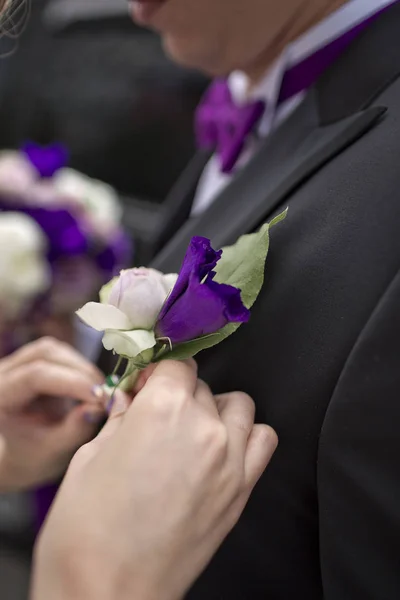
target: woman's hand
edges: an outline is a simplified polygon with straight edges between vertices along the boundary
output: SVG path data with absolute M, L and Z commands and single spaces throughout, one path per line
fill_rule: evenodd
M 28 345 L 6 358 L 0 360 L 0 490 L 5 491 L 21 489 L 53 480 L 63 473 L 77 448 L 88 441 L 95 432 L 95 423 L 104 413 L 95 386 L 103 382 L 103 377 L 97 369 L 71 347 L 50 338 L 43 338 Z
M 214 397 L 206 385 L 197 379 L 196 366 L 167 360 L 156 367 L 126 412 L 125 399 L 120 396 L 105 427 L 96 439 L 80 449 L 74 457 L 45 527 L 36 552 L 36 574 L 33 589 L 33 600 L 132 600 L 179 600 L 207 564 L 223 540 L 238 520 L 256 483 L 266 467 L 277 445 L 277 436 L 268 426 L 254 425 L 254 404 L 247 395 L 235 393 Z

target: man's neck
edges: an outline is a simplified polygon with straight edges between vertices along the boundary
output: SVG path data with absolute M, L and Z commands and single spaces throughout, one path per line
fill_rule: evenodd
M 322 21 L 335 11 L 348 2 L 348 0 L 331 0 L 330 2 L 320 3 L 316 7 L 314 2 L 306 2 L 294 13 L 281 30 L 276 37 L 275 43 L 262 54 L 258 58 L 254 63 L 244 70 L 248 77 L 252 87 L 256 85 L 264 76 L 274 62 L 287 46 L 315 25 Z

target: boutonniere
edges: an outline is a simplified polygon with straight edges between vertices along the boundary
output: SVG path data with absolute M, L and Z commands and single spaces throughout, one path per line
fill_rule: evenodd
M 114 375 L 108 378 L 108 386 L 124 385 L 129 380 L 130 386 L 139 372 L 150 364 L 167 358 L 181 360 L 192 357 L 201 351 L 216 345 L 232 334 L 250 318 L 250 311 L 260 292 L 264 281 L 265 265 L 270 243 L 270 229 L 286 217 L 287 210 L 265 225 L 256 233 L 242 236 L 234 245 L 214 251 L 208 238 L 193 237 L 186 252 L 179 274 L 164 274 L 153 269 L 135 268 L 123 271 L 100 290 L 100 302 L 89 302 L 76 312 L 84 323 L 103 333 L 103 346 L 120 357 Z M 124 360 L 126 364 L 124 374 L 118 383 L 115 376 Z

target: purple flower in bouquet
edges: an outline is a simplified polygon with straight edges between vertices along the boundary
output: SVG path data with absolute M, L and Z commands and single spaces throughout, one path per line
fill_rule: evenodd
M 52 208 L 36 207 L 13 203 L 12 208 L 13 212 L 24 214 L 30 217 L 39 225 L 48 241 L 48 259 L 50 263 L 54 263 L 58 258 L 71 256 L 84 255 L 88 250 L 88 241 L 82 228 L 79 222 L 68 210 L 61 208 Z M 0 211 L 8 212 L 9 208 L 8 204 L 0 200 Z
M 68 150 L 60 143 L 56 143 L 46 146 L 42 146 L 33 142 L 26 142 L 21 149 L 22 153 L 26 156 L 42 178 L 51 178 L 59 170 L 67 165 L 69 158 Z
M 214 269 L 222 255 L 222 251 L 214 251 L 209 239 L 201 237 L 194 237 L 191 241 L 182 265 L 176 284 L 167 299 L 160 313 L 155 328 L 156 336 L 160 338 L 168 338 L 173 346 L 191 340 L 216 332 L 229 323 L 243 323 L 248 321 L 250 317 L 250 312 L 242 302 L 240 289 L 233 286 L 216 282 Z
M 100 248 L 100 251 L 95 256 L 96 263 L 103 274 L 111 277 L 117 274 L 120 270 L 131 262 L 133 254 L 133 242 L 123 230 L 116 230 L 112 237 L 108 240 L 106 245 Z
M 21 207 L 22 212 L 33 218 L 42 229 L 48 240 L 48 257 L 51 264 L 58 259 L 72 256 L 83 255 L 87 253 L 89 244 L 87 237 L 80 223 L 71 212 L 63 208 L 25 207 Z

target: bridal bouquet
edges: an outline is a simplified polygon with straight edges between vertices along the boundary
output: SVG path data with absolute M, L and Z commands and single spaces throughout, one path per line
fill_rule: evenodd
M 12 320 L 16 317 L 37 297 L 48 289 L 50 282 L 50 271 L 46 261 L 47 244 L 45 237 L 40 228 L 34 221 L 27 216 L 19 213 L 11 212 L 0 213 L 0 312 L 2 320 Z
M 0 216 L 1 224 L 0 289 L 6 293 L 0 292 L 0 305 L 3 329 L 5 320 L 10 323 L 27 324 L 48 315 L 73 315 L 77 308 L 87 301 L 95 297 L 100 287 L 129 263 L 131 256 L 131 245 L 122 228 L 122 210 L 116 193 L 110 186 L 85 176 L 67 167 L 68 153 L 62 145 L 56 144 L 44 148 L 29 142 L 20 151 L 0 151 Z
M 255 233 L 241 237 L 234 245 L 215 252 L 208 238 L 193 237 L 189 245 L 179 274 L 164 274 L 153 269 L 137 268 L 125 270 L 103 287 L 100 293 L 100 302 L 90 302 L 77 311 L 78 316 L 89 326 L 103 333 L 103 346 L 120 357 L 115 373 L 108 380 L 108 391 L 117 385 L 131 384 L 137 374 L 151 363 L 167 358 L 184 359 L 192 357 L 202 350 L 216 345 L 235 332 L 241 324 L 249 321 L 251 308 L 260 293 L 264 280 L 265 264 L 269 246 L 269 233 L 271 228 L 286 217 L 286 211 Z M 115 377 L 123 360 L 126 364 L 124 374 L 119 382 Z

